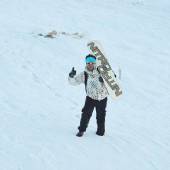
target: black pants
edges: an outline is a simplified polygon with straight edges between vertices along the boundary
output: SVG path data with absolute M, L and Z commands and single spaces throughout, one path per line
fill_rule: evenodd
M 90 119 L 92 115 L 92 113 L 94 109 L 95 108 L 96 108 L 96 112 L 97 126 L 97 132 L 101 134 L 104 134 L 105 130 L 105 123 L 106 109 L 107 101 L 107 97 L 104 99 L 100 101 L 92 99 L 91 98 L 87 96 L 86 99 L 85 104 L 82 110 L 82 113 L 80 122 L 80 126 L 78 127 L 79 131 L 83 131 L 82 132 L 86 131 L 86 129 L 88 125 Z

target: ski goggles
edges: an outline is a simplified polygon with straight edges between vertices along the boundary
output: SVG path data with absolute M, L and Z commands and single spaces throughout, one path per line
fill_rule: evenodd
M 86 64 L 91 63 L 96 63 L 96 59 L 92 57 L 88 57 L 86 60 Z

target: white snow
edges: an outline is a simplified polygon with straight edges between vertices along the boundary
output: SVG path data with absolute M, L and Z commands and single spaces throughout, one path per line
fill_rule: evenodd
M 107 0 L 101 1 L 93 0 L 63 0 L 31 0 L 27 1 L 21 0 L 0 0 L 0 112 L 0 170 L 170 170 L 170 164 L 170 50 L 170 0 Z M 68 84 L 68 74 L 74 65 L 78 73 L 83 70 L 85 65 L 84 58 L 88 53 L 87 42 L 96 38 L 102 43 L 111 65 L 117 73 L 120 66 L 122 73 L 121 85 L 124 93 L 120 99 L 115 101 L 110 98 L 107 106 L 106 135 L 101 137 L 95 135 L 96 127 L 95 112 L 93 115 L 86 133 L 81 139 L 75 136 L 80 119 L 82 108 L 84 104 L 85 94 L 84 85 L 73 87 Z M 64 32 L 71 35 L 60 34 L 54 39 L 39 37 L 39 33 L 45 34 L 53 30 Z M 74 33 L 81 34 L 83 38 L 75 37 Z

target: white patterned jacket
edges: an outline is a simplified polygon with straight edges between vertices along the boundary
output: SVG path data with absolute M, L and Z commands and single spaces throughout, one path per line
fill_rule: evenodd
M 88 71 L 86 67 L 85 70 L 85 71 L 88 75 L 87 83 L 86 87 L 86 91 L 87 95 L 88 96 L 93 99 L 96 100 L 100 100 L 98 101 L 102 100 L 108 96 L 108 93 L 106 88 L 103 82 L 100 82 L 99 79 L 100 75 L 98 71 L 97 70 L 97 69 L 92 70 L 94 71 Z M 84 72 L 81 72 L 81 73 L 74 77 L 73 78 L 69 77 L 68 79 L 70 84 L 73 85 L 78 85 L 84 83 L 85 83 L 85 76 Z

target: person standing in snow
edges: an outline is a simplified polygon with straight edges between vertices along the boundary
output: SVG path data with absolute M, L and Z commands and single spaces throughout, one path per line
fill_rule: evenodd
M 83 136 L 84 132 L 85 132 L 93 112 L 94 108 L 96 109 L 97 129 L 96 134 L 100 136 L 103 136 L 105 132 L 105 119 L 106 113 L 107 99 L 108 93 L 103 80 L 100 74 L 97 69 L 96 64 L 96 58 L 94 55 L 88 54 L 85 59 L 86 63 L 85 71 L 80 73 L 76 77 L 76 71 L 73 66 L 71 73 L 70 71 L 68 80 L 70 84 L 73 85 L 78 85 L 82 83 L 86 84 L 85 85 L 86 93 L 86 97 L 85 104 L 82 110 L 82 113 L 79 127 L 78 128 L 79 132 L 75 135 L 79 137 Z

